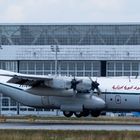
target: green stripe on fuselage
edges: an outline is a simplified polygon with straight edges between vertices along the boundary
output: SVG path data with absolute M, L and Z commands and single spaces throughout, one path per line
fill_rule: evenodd
M 9 85 L 2 83 L 0 83 L 2 85 L 13 88 L 19 90 L 23 90 L 23 89 Z

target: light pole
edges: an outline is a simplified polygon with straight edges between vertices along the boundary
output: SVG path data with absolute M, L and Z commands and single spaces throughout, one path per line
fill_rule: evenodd
M 51 45 L 51 51 L 54 52 L 55 52 L 55 76 L 57 76 L 58 72 L 58 64 L 57 53 L 60 52 L 58 45 Z M 60 111 L 57 109 L 56 110 L 56 116 L 60 115 L 59 114 L 58 112 Z
M 17 115 L 21 114 L 20 113 L 20 104 L 21 103 L 17 102 Z M 19 74 L 19 59 L 17 62 L 17 71 Z
M 58 45 L 53 46 L 52 44 L 51 46 L 51 51 L 54 52 L 55 52 L 55 77 L 58 73 L 58 64 L 57 53 L 60 52 Z
M 0 93 L 0 117 L 2 114 L 2 93 Z M 0 50 L 2 50 L 3 49 L 1 45 L 0 46 Z M 1 42 L 1 41 L 0 40 L 0 42 Z
M 0 92 L 0 117 L 2 114 L 2 94 Z

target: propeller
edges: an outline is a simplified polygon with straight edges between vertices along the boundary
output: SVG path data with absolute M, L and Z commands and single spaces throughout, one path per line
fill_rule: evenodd
M 75 77 L 74 77 L 71 82 L 71 87 L 75 92 L 77 87 L 77 85 L 82 81 L 80 80 L 76 80 Z
M 96 81 L 93 81 L 91 77 L 88 78 L 91 80 L 91 90 L 94 91 L 96 89 L 99 96 L 101 93 L 101 91 L 99 87 L 100 84 Z M 93 93 L 92 92 L 92 94 L 93 94 Z

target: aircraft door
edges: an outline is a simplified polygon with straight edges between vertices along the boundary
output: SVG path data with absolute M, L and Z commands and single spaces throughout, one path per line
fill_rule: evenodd
M 50 105 L 49 98 L 48 96 L 42 96 L 41 98 L 43 106 L 44 105 Z

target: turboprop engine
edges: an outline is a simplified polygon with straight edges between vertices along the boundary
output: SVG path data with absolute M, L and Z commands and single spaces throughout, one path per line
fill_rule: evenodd
M 74 93 L 76 90 L 77 92 L 86 93 L 90 91 L 91 89 L 91 81 L 89 79 L 85 80 L 79 79 L 81 78 L 77 78 L 73 77 L 75 78 L 69 77 L 70 78 L 64 77 L 65 78 L 59 77 L 58 77 L 54 78 L 55 79 L 49 81 L 45 81 L 45 85 L 48 87 L 60 90 L 60 89 L 63 90 L 68 89 L 66 90 L 71 89 L 73 89 Z

